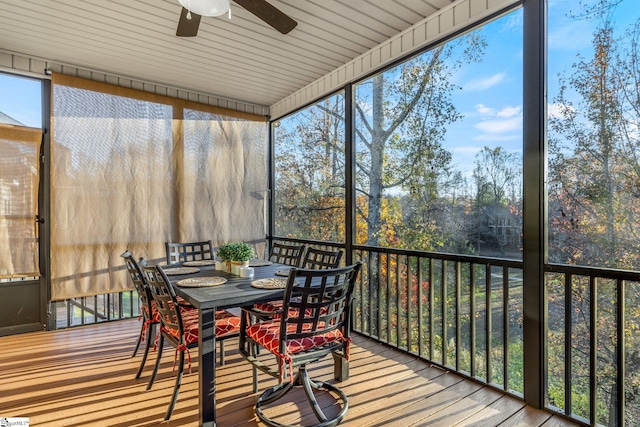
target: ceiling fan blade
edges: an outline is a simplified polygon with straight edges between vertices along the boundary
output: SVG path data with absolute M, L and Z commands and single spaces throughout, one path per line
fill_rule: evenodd
M 287 34 L 296 27 L 297 22 L 265 0 L 233 0 L 238 4 L 283 34 Z
M 188 10 L 183 7 L 181 13 L 176 33 L 176 36 L 183 37 L 193 37 L 197 35 L 200 22 L 202 16 L 191 12 L 191 19 L 187 19 Z

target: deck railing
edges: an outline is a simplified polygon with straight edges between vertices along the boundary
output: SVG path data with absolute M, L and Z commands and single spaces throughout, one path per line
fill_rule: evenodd
M 354 251 L 354 259 L 363 261 L 363 272 L 356 288 L 355 329 L 359 332 L 482 382 L 519 396 L 523 394 L 522 371 L 522 263 L 517 261 L 469 256 L 462 256 L 383 248 L 359 247 Z
M 105 294 L 83 297 L 74 298 L 61 301 L 50 302 L 49 314 L 50 318 L 49 323 L 51 329 L 59 329 L 114 320 L 136 317 L 140 315 L 140 303 L 138 295 L 135 291 L 125 291 L 120 293 Z
M 549 406 L 589 425 L 622 426 L 638 425 L 640 418 L 640 313 L 640 272 L 600 268 L 580 267 L 569 265 L 547 264 L 545 268 L 548 299 L 548 340 L 546 344 L 549 351 L 548 376 Z

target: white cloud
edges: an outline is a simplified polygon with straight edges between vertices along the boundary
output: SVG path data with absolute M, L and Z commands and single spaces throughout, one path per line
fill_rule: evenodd
M 486 106 L 483 104 L 479 104 L 475 105 L 475 107 L 478 112 L 482 114 L 489 115 L 493 115 L 494 113 L 494 109 L 491 108 Z
M 515 107 L 506 107 L 499 111 L 496 116 L 502 118 L 509 118 L 522 115 L 521 114 L 522 106 L 517 106 Z
M 547 111 L 548 117 L 559 118 L 560 118 L 564 117 L 562 113 L 563 110 L 567 109 L 574 110 L 572 106 L 564 104 L 556 103 L 551 103 L 553 104 L 548 104 L 547 109 Z
M 492 134 L 510 132 L 516 130 L 521 129 L 522 125 L 522 119 L 520 115 L 504 120 L 501 119 L 497 120 L 490 120 L 481 122 L 476 124 L 475 127 L 483 132 Z
M 512 106 L 504 106 L 499 109 L 493 108 L 483 104 L 475 104 L 475 110 L 483 116 L 473 127 L 478 131 L 476 135 L 471 138 L 475 141 L 494 143 L 516 141 L 522 140 L 522 105 Z M 466 146 L 455 147 L 453 151 L 460 154 L 473 154 L 478 151 L 478 147 Z
M 485 90 L 493 87 L 505 80 L 506 74 L 504 73 L 498 73 L 486 78 L 482 79 L 473 80 L 463 85 L 464 91 L 481 90 Z

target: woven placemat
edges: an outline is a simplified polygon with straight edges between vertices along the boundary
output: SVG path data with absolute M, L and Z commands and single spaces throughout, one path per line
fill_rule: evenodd
M 249 266 L 251 267 L 255 267 L 268 266 L 273 264 L 273 262 L 271 261 L 256 259 L 251 259 L 253 260 L 249 260 Z
M 252 281 L 251 284 L 252 287 L 263 289 L 284 289 L 287 283 L 287 279 L 277 278 L 263 278 L 265 279 L 260 279 Z
M 200 269 L 196 267 L 173 267 L 169 268 L 163 268 L 164 273 L 168 276 L 176 275 L 191 274 L 196 273 L 200 271 Z
M 287 268 L 283 269 L 279 269 L 274 272 L 275 275 L 280 276 L 288 277 L 290 272 L 290 268 Z
M 206 266 L 215 265 L 215 260 L 195 260 L 193 261 L 187 261 L 183 263 L 183 266 Z
M 200 287 L 215 286 L 223 284 L 228 281 L 224 277 L 200 277 L 183 279 L 178 281 L 177 285 L 181 287 Z

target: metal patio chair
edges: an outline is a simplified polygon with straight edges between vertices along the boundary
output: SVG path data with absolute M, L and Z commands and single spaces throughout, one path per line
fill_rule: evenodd
M 208 241 L 196 242 L 165 242 L 166 256 L 166 261 L 168 265 L 182 264 L 185 262 L 190 261 L 213 260 L 215 254 L 212 242 L 213 241 L 209 240 Z
M 344 392 L 330 383 L 312 380 L 307 372 L 307 365 L 318 361 L 330 354 L 348 360 L 350 340 L 350 314 L 354 285 L 361 266 L 360 262 L 350 266 L 336 269 L 314 270 L 307 270 L 292 268 L 288 277 L 283 300 L 283 311 L 280 317 L 249 324 L 249 315 L 243 315 L 240 330 L 240 353 L 253 367 L 280 379 L 279 384 L 269 388 L 262 393 L 256 402 L 255 411 L 259 419 L 270 426 L 280 426 L 284 425 L 268 416 L 264 411 L 268 405 L 279 400 L 295 387 L 300 386 L 304 389 L 308 401 L 319 422 L 315 426 L 329 427 L 337 425 L 343 418 L 348 408 L 348 400 Z M 342 403 L 338 414 L 329 419 L 321 408 L 314 394 L 314 390 L 323 390 L 335 394 Z M 275 356 L 277 360 L 277 369 L 263 362 L 255 351 L 257 345 Z
M 181 310 L 173 287 L 160 266 L 142 266 L 141 270 L 148 285 L 159 314 L 161 324 L 157 342 L 158 353 L 154 370 L 147 386 L 147 390 L 151 389 L 156 378 L 160 364 L 165 341 L 175 348 L 179 356 L 178 371 L 172 397 L 164 419 L 169 421 L 177 400 L 184 370 L 185 353 L 189 353 L 189 349 L 198 346 L 199 330 L 198 310 Z M 218 310 L 215 316 L 215 332 L 217 339 L 221 341 L 238 335 L 240 318 L 225 310 Z
M 148 286 L 145 280 L 138 264 L 128 248 L 125 252 L 120 255 L 123 259 L 129 274 L 140 299 L 140 319 L 142 322 L 141 329 L 132 357 L 136 356 L 139 348 L 142 341 L 145 341 L 145 350 L 135 377 L 137 379 L 140 377 L 149 353 L 152 339 L 156 326 L 160 323 L 160 319 Z

